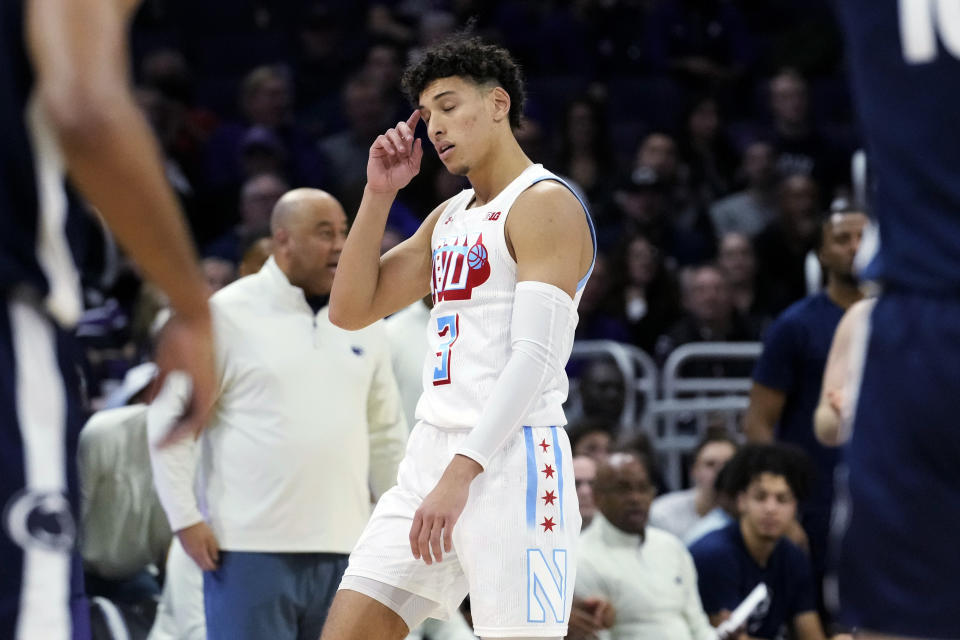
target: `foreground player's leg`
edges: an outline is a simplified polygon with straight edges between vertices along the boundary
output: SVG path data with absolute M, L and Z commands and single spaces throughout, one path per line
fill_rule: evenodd
M 321 640 L 364 640 L 371 639 L 384 640 L 403 639 L 411 629 L 416 629 L 429 615 L 437 615 L 438 603 L 405 590 L 374 580 L 349 574 L 344 580 L 333 602 Z

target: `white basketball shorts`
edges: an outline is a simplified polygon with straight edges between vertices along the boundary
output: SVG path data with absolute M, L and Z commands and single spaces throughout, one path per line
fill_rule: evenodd
M 524 427 L 511 437 L 485 470 L 472 482 L 466 507 L 453 532 L 453 553 L 443 553 L 443 561 L 429 566 L 413 557 L 409 543 L 409 533 L 416 508 L 434 487 L 468 431 L 442 429 L 420 421 L 412 431 L 398 472 L 398 484 L 382 496 L 355 548 L 345 575 L 368 578 L 412 593 L 437 603 L 428 616 L 445 620 L 469 592 L 475 632 L 481 637 L 565 637 L 576 576 L 576 548 L 581 524 L 573 474 L 570 443 L 562 427 Z

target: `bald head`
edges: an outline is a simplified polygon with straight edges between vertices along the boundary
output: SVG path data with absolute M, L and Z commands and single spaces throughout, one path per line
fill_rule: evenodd
M 284 272 L 291 284 L 303 289 L 307 295 L 325 295 L 329 293 L 347 229 L 346 217 L 342 207 L 335 198 L 325 191 L 307 188 L 300 188 L 289 191 L 280 198 L 274 208 L 271 219 L 271 230 L 274 256 L 278 267 Z
M 298 188 L 286 192 L 276 203 L 271 216 L 270 227 L 272 236 L 276 239 L 278 230 L 283 229 L 290 232 L 300 224 L 310 217 L 313 211 L 318 210 L 334 209 L 342 212 L 342 208 L 339 203 L 332 195 L 325 191 L 311 188 Z

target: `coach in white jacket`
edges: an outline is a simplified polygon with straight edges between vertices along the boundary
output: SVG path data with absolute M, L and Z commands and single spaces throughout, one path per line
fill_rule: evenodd
M 220 396 L 199 442 L 185 441 L 161 449 L 156 444 L 183 408 L 184 386 L 172 379 L 151 407 L 148 417 L 155 482 L 164 509 L 186 552 L 204 571 L 204 595 L 208 639 L 318 638 L 349 554 L 368 518 L 371 492 L 375 497 L 394 484 L 407 435 L 384 328 L 379 324 L 357 332 L 346 332 L 328 322 L 326 302 L 348 226 L 342 207 L 327 192 L 300 188 L 284 195 L 276 205 L 271 222 L 274 254 L 259 272 L 227 286 L 212 297 Z

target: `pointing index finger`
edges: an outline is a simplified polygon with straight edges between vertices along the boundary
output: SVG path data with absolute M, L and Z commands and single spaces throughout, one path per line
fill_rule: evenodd
M 412 132 L 414 130 L 421 117 L 420 109 L 415 109 L 409 118 L 407 119 L 406 123 L 410 128 Z

